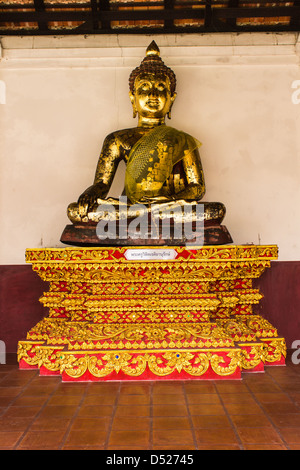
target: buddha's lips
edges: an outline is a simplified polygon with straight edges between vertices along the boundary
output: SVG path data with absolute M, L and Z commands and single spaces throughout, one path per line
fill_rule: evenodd
M 157 99 L 151 99 L 147 101 L 147 105 L 152 106 L 150 107 L 157 106 L 159 105 L 159 100 Z

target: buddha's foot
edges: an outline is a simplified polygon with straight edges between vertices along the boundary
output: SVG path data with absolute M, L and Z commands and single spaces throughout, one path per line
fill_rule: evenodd
M 115 199 L 109 198 L 104 200 L 98 199 L 97 206 L 90 210 L 76 203 L 71 203 L 68 207 L 67 214 L 72 223 L 76 224 L 97 223 L 102 220 L 111 221 L 123 221 L 135 219 L 139 217 L 150 216 L 154 220 L 172 220 L 173 223 L 191 223 L 201 221 L 220 224 L 224 218 L 226 211 L 224 204 L 217 202 L 201 202 L 180 200 L 161 203 L 155 203 L 145 205 L 141 204 L 128 204 L 126 198 Z

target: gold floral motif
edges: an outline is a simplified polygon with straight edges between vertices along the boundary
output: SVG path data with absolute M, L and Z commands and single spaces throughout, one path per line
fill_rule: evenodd
M 283 357 L 285 358 L 287 354 L 287 350 L 286 343 L 284 338 L 272 338 L 271 340 L 263 338 L 261 338 L 261 341 L 265 342 L 267 346 L 267 351 L 265 357 L 265 361 L 269 363 L 272 363 L 281 361 Z
M 239 351 L 219 351 L 220 354 L 184 351 L 179 352 L 175 351 L 167 351 L 160 356 L 159 353 L 151 353 L 137 354 L 120 351 L 115 351 L 103 352 L 97 355 L 93 352 L 81 354 L 74 352 L 70 354 L 53 348 L 45 347 L 39 347 L 38 355 L 39 355 L 38 363 L 39 367 L 43 366 L 52 372 L 66 373 L 69 377 L 76 378 L 80 378 L 88 371 L 94 377 L 98 378 L 105 377 L 114 372 L 118 373 L 121 371 L 128 376 L 134 377 L 138 377 L 143 374 L 148 366 L 149 370 L 156 376 L 166 376 L 170 375 L 175 371 L 179 372 L 183 371 L 192 376 L 200 376 L 206 373 L 210 365 L 217 375 L 224 376 L 233 374 L 239 366 L 240 361 L 239 356 Z M 227 361 L 223 358 L 222 354 L 226 355 Z M 227 366 L 224 366 L 225 362 L 229 362 Z
M 264 343 L 258 343 L 254 345 L 251 345 L 251 348 L 249 352 L 244 345 L 242 349 L 241 350 L 241 365 L 244 370 L 249 370 L 253 369 L 260 364 L 265 362 L 265 360 L 267 348 Z
M 109 247 L 109 249 L 104 247 L 90 248 L 69 248 L 56 248 L 26 249 L 26 262 L 30 263 L 37 262 L 46 262 L 59 263 L 57 262 L 81 263 L 101 261 L 113 261 L 116 263 L 128 263 L 124 255 L 128 247 Z M 187 259 L 190 261 L 202 259 L 205 260 L 213 260 L 226 259 L 237 260 L 253 258 L 266 259 L 277 259 L 278 253 L 278 247 L 275 245 L 234 245 L 225 248 L 216 246 L 208 247 L 202 247 L 188 250 L 183 247 L 173 247 L 177 252 L 177 256 L 175 262 Z M 129 247 L 132 249 L 139 249 L 142 247 Z

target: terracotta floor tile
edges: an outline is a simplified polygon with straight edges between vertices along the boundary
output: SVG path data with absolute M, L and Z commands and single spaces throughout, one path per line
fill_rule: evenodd
M 162 405 L 158 404 L 157 405 L 153 405 L 153 416 L 186 416 L 188 412 L 187 409 L 186 405 L 181 404 L 181 405 L 170 404 L 166 404 Z
M 12 418 L 19 417 L 35 417 L 40 410 L 40 407 L 36 406 L 12 406 L 7 409 L 3 415 L 3 417 L 8 417 Z
M 144 394 L 136 395 L 132 395 L 127 394 L 123 395 L 120 395 L 118 402 L 118 405 L 149 405 L 150 403 L 150 395 Z
M 149 395 L 151 390 L 151 386 L 150 383 L 143 383 L 145 384 L 139 383 L 135 383 L 137 384 L 131 383 L 122 383 L 121 385 L 120 392 L 121 394 L 142 395 Z
M 183 445 L 194 446 L 194 439 L 191 430 L 173 429 L 153 429 L 153 445 L 155 446 L 162 445 L 173 446 L 173 448 L 177 448 L 178 445 Z
M 73 416 L 73 415 L 77 409 L 77 405 L 46 405 L 41 412 L 41 416 L 46 417 L 69 417 Z
M 146 431 L 150 429 L 150 418 L 143 416 L 142 417 L 138 416 L 115 416 L 112 425 L 112 429 L 121 431 L 128 430 L 135 430 Z
M 54 392 L 56 385 L 50 385 L 46 383 L 45 384 L 37 385 L 36 386 L 32 385 L 26 387 L 22 393 L 22 396 L 39 396 L 50 395 L 48 394 Z
M 254 402 L 254 403 L 247 404 L 249 403 L 224 403 L 224 407 L 225 406 L 228 413 L 232 415 L 239 414 L 237 415 L 246 414 L 262 414 L 263 412 L 259 405 Z
M 264 411 L 272 416 L 272 415 L 277 414 L 282 414 L 299 413 L 299 407 L 298 407 L 292 403 L 288 403 L 286 402 L 284 403 L 264 403 L 262 404 Z
M 262 445 L 256 444 L 247 444 L 249 445 L 245 445 L 244 448 L 246 450 L 252 450 L 256 451 L 263 450 L 268 451 L 275 450 L 273 451 L 279 450 L 277 451 L 287 450 L 287 448 L 285 445 L 265 444 L 267 445 L 260 444 Z
M 191 415 L 225 415 L 225 411 L 223 406 L 220 404 L 190 404 L 189 406 L 189 410 Z
M 237 393 L 225 393 L 221 395 L 223 403 L 225 404 L 234 403 L 241 403 L 246 405 L 251 404 L 256 404 L 255 399 L 252 395 L 251 393 L 245 393 L 247 392 L 239 394 Z
M 291 391 L 293 392 L 289 392 L 289 395 L 291 399 L 295 404 L 300 405 L 300 392 L 298 391 L 299 392 Z M 299 389 L 300 391 L 300 386 Z
M 21 386 L 12 386 L 6 387 L 0 386 L 0 397 L 2 396 L 6 396 L 15 397 L 19 395 L 23 389 Z
M 153 395 L 158 394 L 182 394 L 183 392 L 183 384 L 179 381 L 177 382 L 164 382 L 166 383 L 159 382 L 155 382 L 153 385 Z
M 83 401 L 83 405 L 114 405 L 116 401 L 116 395 L 112 394 L 102 395 L 90 395 L 92 394 L 85 396 L 84 400 Z
M 199 450 L 211 450 L 209 451 L 220 450 L 228 451 L 235 450 L 241 450 L 241 448 L 238 444 L 232 445 L 221 445 L 223 444 L 216 445 L 212 445 L 206 444 L 208 445 L 201 445 L 203 444 L 197 446 L 198 451 Z
M 2 432 L 5 431 L 25 431 L 29 426 L 32 423 L 33 419 L 32 417 L 1 417 L 0 420 L 0 428 Z
M 118 393 L 121 386 L 120 383 L 98 382 L 94 382 L 96 383 L 89 383 L 85 393 L 88 395 L 110 395 L 112 394 L 116 395 Z
M 244 427 L 271 426 L 271 423 L 267 416 L 263 414 L 254 414 L 234 415 L 235 414 L 231 415 L 231 419 L 233 423 L 237 428 L 240 426 Z
M 42 406 L 48 399 L 47 395 L 41 396 L 25 396 L 23 395 L 19 397 L 10 405 L 13 406 Z
M 278 392 L 278 393 L 282 392 L 282 391 L 278 385 L 274 384 L 273 380 L 272 382 L 268 383 L 259 383 L 255 382 L 251 383 L 247 383 L 248 386 L 250 390 L 254 393 L 271 393 Z
M 188 417 L 154 417 L 153 420 L 153 429 L 190 429 L 191 425 Z
M 300 413 L 291 413 L 287 414 L 276 414 L 272 415 L 272 421 L 274 425 L 280 428 L 283 427 L 296 427 L 300 428 Z
M 238 427 L 238 433 L 243 444 L 283 444 L 283 442 L 276 430 L 270 426 L 265 426 L 261 427 Z
M 64 435 L 64 431 L 54 430 L 56 431 L 30 431 L 26 433 L 26 434 L 18 446 L 18 449 L 39 449 L 48 448 L 57 449 L 61 445 Z
M 227 380 L 225 381 L 216 381 L 216 387 L 218 392 L 222 394 L 225 393 L 249 393 L 249 390 L 246 384 L 239 380 L 235 381 Z
M 164 445 L 163 444 L 156 446 L 156 445 L 151 448 L 154 450 L 165 450 L 174 451 L 174 446 L 170 445 Z M 181 445 L 176 445 L 176 451 L 183 450 L 195 450 L 196 448 L 197 447 L 193 444 L 189 445 L 185 445 L 187 446 Z
M 48 405 L 79 405 L 82 399 L 82 396 L 80 395 L 53 395 L 49 400 L 47 404 Z
M 125 416 L 135 416 L 137 417 L 142 416 L 149 417 L 150 415 L 150 407 L 143 405 L 131 405 L 125 406 L 127 405 L 120 405 L 122 406 L 117 406 L 115 415 L 116 417 Z
M 76 446 L 68 445 L 66 446 L 62 446 L 61 449 L 63 450 L 76 451 L 91 450 L 89 451 L 96 450 L 105 450 L 105 447 L 103 446 L 92 446 L 88 445 L 84 446 Z
M 66 431 L 69 425 L 71 419 L 64 418 L 58 417 L 39 417 L 34 420 L 30 427 L 30 431 L 56 431 L 54 430 L 62 431 Z
M 187 400 L 189 404 L 220 404 L 221 402 L 219 396 L 216 394 L 203 393 L 201 394 L 187 394 Z
M 110 446 L 134 446 L 132 447 L 140 446 L 147 447 L 149 444 L 149 431 L 135 430 L 112 430 L 111 433 L 108 444 Z
M 184 388 L 187 394 L 202 394 L 202 393 L 206 394 L 210 394 L 217 393 L 216 387 L 214 383 L 212 382 L 205 382 L 207 381 L 199 382 L 200 381 L 194 382 L 192 381 L 184 384 Z
M 233 430 L 228 427 L 223 428 L 219 426 L 219 427 L 207 429 L 195 429 L 195 433 L 198 445 L 200 446 L 209 444 L 210 445 L 239 445 L 239 441 Z
M 96 432 L 92 429 L 86 429 L 82 430 L 74 430 L 70 431 L 65 442 L 64 441 L 64 446 L 73 446 L 77 447 L 92 446 L 104 446 L 106 439 L 107 435 L 106 431 L 102 430 L 101 431 L 97 430 Z
M 193 417 L 192 415 L 192 420 L 194 428 L 213 428 L 221 426 L 225 428 L 226 427 L 231 426 L 230 422 L 227 417 L 226 415 L 218 416 L 220 415 L 194 415 Z
M 50 389 L 54 389 L 61 384 L 61 378 L 58 376 L 41 376 L 37 375 L 37 376 L 33 378 L 30 382 L 29 387 L 34 386 L 32 387 L 37 387 L 44 386 L 50 390 Z
M 87 417 L 89 418 L 76 417 L 72 424 L 71 429 L 71 431 L 76 430 L 85 430 L 94 429 L 96 433 L 97 430 L 101 431 L 103 430 L 107 431 L 109 427 L 111 421 L 111 417 L 101 418 L 93 418 Z
M 287 444 L 299 444 L 300 446 L 300 427 L 284 427 L 280 428 L 280 434 L 284 440 Z
M 0 431 L 0 444 L 2 448 L 11 447 L 13 447 L 19 440 L 22 437 L 23 433 L 22 431 L 17 431 L 19 432 L 13 431 L 15 432 Z
M 99 417 L 112 416 L 113 411 L 114 407 L 110 405 L 83 405 L 79 408 L 78 415 L 78 416 L 83 417 Z
M 167 393 L 169 394 L 157 394 L 153 395 L 153 404 L 184 404 L 185 406 L 185 397 L 183 393 L 173 394 L 171 394 Z
M 0 407 L 6 407 L 12 403 L 14 399 L 14 397 L 7 396 L 4 396 L 0 397 Z
M 261 403 L 292 403 L 291 399 L 287 394 L 283 393 L 279 393 L 273 392 L 275 393 L 255 393 L 255 396 L 257 400 Z
M 88 385 L 89 384 L 83 383 L 73 384 L 65 383 L 61 383 L 56 389 L 54 393 L 54 395 L 73 396 L 82 395 L 86 392 Z

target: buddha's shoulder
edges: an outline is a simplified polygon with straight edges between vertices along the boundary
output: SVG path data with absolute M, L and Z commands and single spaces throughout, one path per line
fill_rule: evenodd
M 134 127 L 136 128 L 128 128 L 114 131 L 107 135 L 105 139 L 106 144 L 110 145 L 111 144 L 116 144 L 127 147 L 129 145 L 130 145 L 134 144 L 137 140 L 143 136 L 145 132 L 140 128 Z
M 136 128 L 128 128 L 114 131 L 107 135 L 106 138 L 108 140 L 112 140 L 117 139 L 121 140 L 125 139 L 125 140 L 131 137 L 140 136 L 144 134 L 144 133 L 140 128 L 134 127 Z

